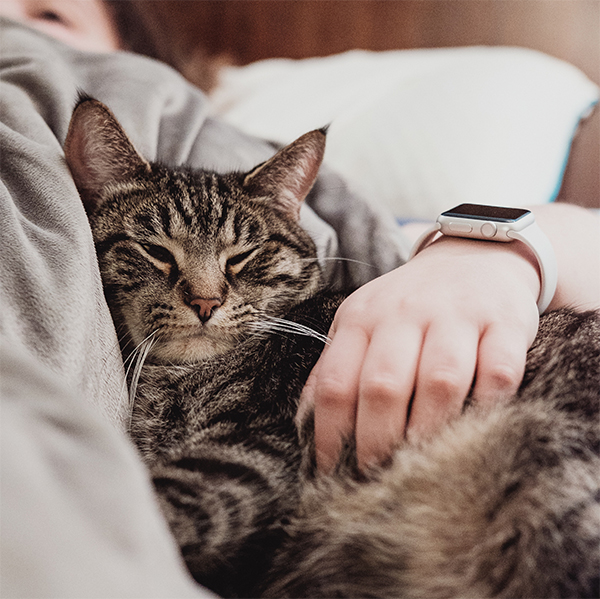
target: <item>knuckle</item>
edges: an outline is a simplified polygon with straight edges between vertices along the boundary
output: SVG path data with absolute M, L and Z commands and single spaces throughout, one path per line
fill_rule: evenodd
M 462 394 L 463 390 L 463 385 L 458 375 L 454 372 L 450 370 L 436 370 L 428 379 L 425 390 L 428 396 L 436 399 L 441 402 L 446 403 Z
M 316 396 L 317 401 L 324 407 L 333 408 L 344 406 L 351 399 L 351 389 L 349 384 L 345 381 L 336 377 L 326 376 L 319 381 Z
M 376 375 L 367 378 L 361 382 L 360 389 L 360 395 L 365 398 L 371 403 L 376 403 L 382 405 L 387 405 L 391 403 L 402 394 L 402 387 L 395 377 L 387 375 Z
M 368 317 L 370 312 L 367 305 L 361 301 L 348 301 L 349 298 L 341 304 L 336 313 L 334 320 L 337 326 L 342 321 L 347 324 L 352 324 L 356 325 L 364 322 Z
M 361 287 L 348 296 L 341 304 L 337 310 L 336 317 L 342 317 L 351 322 L 360 322 L 364 319 L 372 317 L 374 312 L 373 310 L 374 300 L 372 291 L 368 285 Z
M 515 390 L 520 383 L 523 374 L 510 365 L 504 364 L 496 364 L 492 366 L 487 374 L 490 386 L 500 391 L 507 392 Z

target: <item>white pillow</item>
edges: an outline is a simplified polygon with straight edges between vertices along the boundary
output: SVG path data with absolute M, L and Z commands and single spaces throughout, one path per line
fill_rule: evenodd
M 471 47 L 381 52 L 354 51 L 329 57 L 300 60 L 272 59 L 241 67 L 225 67 L 220 85 L 212 95 L 215 113 L 248 133 L 286 144 L 305 132 L 331 123 L 325 160 L 370 201 L 400 218 L 433 219 L 439 212 L 462 202 L 517 206 L 539 204 L 553 200 L 558 192 L 572 139 L 580 120 L 589 114 L 598 99 L 598 87 L 574 66 L 536 51 L 509 47 Z

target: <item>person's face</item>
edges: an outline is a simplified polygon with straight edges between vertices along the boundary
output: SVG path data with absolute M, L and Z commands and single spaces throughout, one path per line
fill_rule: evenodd
M 108 9 L 101 0 L 0 0 L 0 14 L 24 23 L 45 33 L 73 47 L 84 50 L 99 52 L 108 52 L 120 49 L 119 39 Z

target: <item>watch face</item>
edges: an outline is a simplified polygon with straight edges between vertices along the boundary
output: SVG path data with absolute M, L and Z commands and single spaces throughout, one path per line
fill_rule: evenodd
M 462 204 L 441 214 L 444 216 L 459 218 L 487 220 L 502 222 L 514 222 L 531 212 L 529 210 L 518 208 L 501 207 L 473 204 Z

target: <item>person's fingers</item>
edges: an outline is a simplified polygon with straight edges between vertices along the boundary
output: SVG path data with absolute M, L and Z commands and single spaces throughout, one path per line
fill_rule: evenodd
M 378 328 L 373 334 L 360 375 L 358 408 L 356 420 L 356 448 L 359 467 L 364 468 L 371 464 L 383 462 L 389 455 L 395 445 L 403 438 L 407 419 L 407 412 L 413 390 L 422 340 L 422 329 L 414 324 L 406 323 L 389 323 L 388 326 Z
M 480 341 L 477 364 L 477 370 L 473 396 L 481 405 L 490 405 L 495 402 L 507 399 L 517 391 L 524 373 L 527 350 L 530 342 L 527 336 L 523 332 L 504 325 L 491 325 L 484 333 Z
M 369 341 L 366 333 L 359 327 L 345 327 L 335 332 L 331 344 L 321 356 L 318 365 L 317 375 L 312 383 L 312 391 L 314 400 L 315 420 L 315 439 L 317 466 L 322 472 L 329 472 L 335 465 L 339 456 L 343 439 L 351 437 L 354 433 L 358 392 L 359 375 Z
M 444 423 L 461 412 L 464 401 L 471 387 L 475 373 L 479 338 L 479 333 L 476 327 L 464 322 L 458 324 L 453 318 L 431 323 L 425 335 L 418 368 L 415 391 L 408 424 L 407 433 L 409 440 L 427 438 L 439 430 Z

